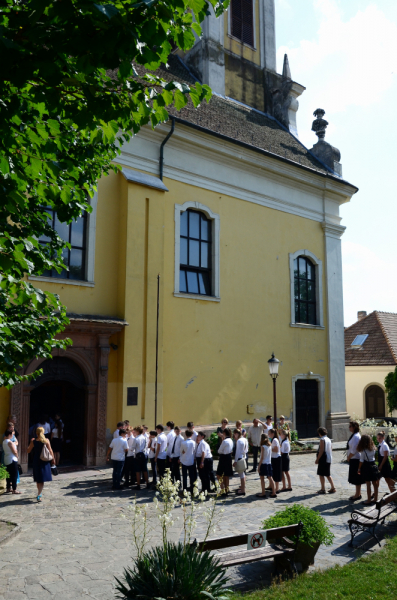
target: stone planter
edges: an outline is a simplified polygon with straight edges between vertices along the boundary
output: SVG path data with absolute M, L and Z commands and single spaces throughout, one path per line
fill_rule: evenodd
M 299 542 L 297 549 L 296 549 L 294 561 L 297 568 L 298 572 L 306 571 L 310 566 L 314 564 L 315 556 L 321 544 L 319 542 L 312 547 L 305 543 Z M 288 560 L 285 557 L 281 556 L 279 557 L 275 557 L 275 567 L 276 573 L 283 573 L 292 574 L 290 564 Z
M 6 490 L 6 479 L 4 478 L 5 479 L 0 479 L 0 495 L 4 494 Z

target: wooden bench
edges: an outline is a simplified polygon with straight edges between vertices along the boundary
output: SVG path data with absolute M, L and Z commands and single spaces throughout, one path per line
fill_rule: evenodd
M 287 560 L 293 572 L 297 573 L 294 558 L 302 528 L 302 522 L 294 525 L 266 530 L 266 538 L 267 544 L 263 547 L 250 550 L 245 549 L 241 549 L 220 554 L 216 556 L 224 567 L 230 567 L 262 560 L 284 556 Z M 245 533 L 240 535 L 214 539 L 210 539 L 205 542 L 198 542 L 195 540 L 192 545 L 197 546 L 198 552 L 220 550 L 243 545 L 247 546 L 249 533 Z M 291 541 L 289 537 L 296 537 L 295 541 Z
M 348 522 L 351 535 L 351 541 L 349 546 L 353 546 L 353 538 L 360 533 L 365 531 L 375 538 L 380 546 L 380 542 L 375 532 L 376 526 L 379 524 L 383 525 L 387 517 L 394 512 L 397 511 L 397 491 L 387 494 L 372 507 L 365 511 L 354 509 Z

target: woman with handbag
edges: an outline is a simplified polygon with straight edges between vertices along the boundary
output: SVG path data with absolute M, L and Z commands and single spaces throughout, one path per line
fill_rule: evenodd
M 378 498 L 379 482 L 381 475 L 375 460 L 375 456 L 376 452 L 374 443 L 372 439 L 369 435 L 362 435 L 362 436 L 357 446 L 357 450 L 360 454 L 360 459 L 358 471 L 358 474 L 362 476 L 367 486 L 367 500 L 363 503 L 368 506 L 374 502 L 376 503 Z M 374 495 L 372 501 L 371 490 L 371 482 L 374 487 Z
M 50 442 L 50 440 L 45 437 L 44 428 L 38 427 L 36 431 L 36 438 L 32 438 L 27 451 L 29 453 L 34 449 L 33 462 L 33 478 L 37 485 L 38 494 L 37 499 L 38 503 L 42 501 L 42 493 L 45 481 L 46 482 L 52 481 L 51 466 L 51 462 L 54 461 L 54 457 Z
M 248 443 L 247 439 L 243 436 L 242 429 L 236 428 L 233 433 L 236 444 L 235 457 L 235 461 L 233 465 L 240 478 L 241 482 L 239 489 L 236 492 L 237 495 L 245 496 L 246 492 L 245 483 L 246 485 L 246 476 L 245 472 L 247 468 L 246 462 L 246 458 L 248 450 Z

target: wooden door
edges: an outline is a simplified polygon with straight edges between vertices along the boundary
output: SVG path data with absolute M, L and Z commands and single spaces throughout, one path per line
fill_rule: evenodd
M 296 430 L 297 428 L 299 438 L 310 438 L 317 437 L 317 430 L 319 426 L 319 409 L 318 386 L 318 382 L 315 380 L 304 379 L 306 380 L 297 380 L 295 384 L 295 397 L 296 419 Z

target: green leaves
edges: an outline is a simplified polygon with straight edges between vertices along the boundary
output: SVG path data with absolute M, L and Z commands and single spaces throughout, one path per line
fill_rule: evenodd
M 385 389 L 387 396 L 387 400 L 388 410 L 390 414 L 397 409 L 397 366 L 394 371 L 390 372 L 386 377 L 384 382 L 385 384 Z
M 89 202 L 101 177 L 119 169 L 114 163 L 124 142 L 150 122 L 153 127 L 168 119 L 167 107 L 172 106 L 179 110 L 186 106 L 190 98 L 195 107 L 211 97 L 211 89 L 198 83 L 194 86 L 165 81 L 153 73 L 167 58 L 175 44 L 186 52 L 201 33 L 200 26 L 211 4 L 218 15 L 229 2 L 198 0 L 116 0 L 104 2 L 88 0 L 59 1 L 27 0 L 18 3 L 6 0 L 0 11 L 0 57 L 2 68 L 0 84 L 0 187 L 2 200 L 0 204 L 0 385 L 8 385 L 19 380 L 18 370 L 22 364 L 36 356 L 49 357 L 53 347 L 65 347 L 66 342 L 54 339 L 67 323 L 66 309 L 55 296 L 34 288 L 25 276 L 30 274 L 41 275 L 48 270 L 59 272 L 63 269 L 62 250 L 67 243 L 48 225 L 46 207 L 56 209 L 59 221 L 69 223 L 90 208 Z

